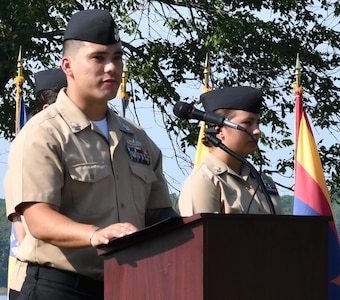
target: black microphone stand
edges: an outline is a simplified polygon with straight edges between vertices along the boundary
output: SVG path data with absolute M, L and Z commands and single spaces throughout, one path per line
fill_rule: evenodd
M 246 159 L 233 151 L 222 143 L 221 140 L 216 137 L 216 133 L 214 129 L 213 131 L 215 132 L 210 132 L 210 130 L 206 128 L 205 132 L 206 134 L 206 138 L 215 146 L 220 148 L 237 159 L 241 161 L 250 168 L 251 172 L 256 178 L 260 185 L 265 196 L 267 202 L 273 214 L 276 214 L 274 206 L 262 179 L 260 175 L 254 166 Z

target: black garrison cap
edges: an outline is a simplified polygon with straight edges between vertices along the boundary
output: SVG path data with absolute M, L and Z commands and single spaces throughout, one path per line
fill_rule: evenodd
M 60 69 L 50 69 L 38 72 L 34 74 L 35 84 L 35 95 L 37 95 L 39 91 L 49 89 L 60 89 L 67 86 L 67 83 L 66 76 L 62 69 L 58 68 Z
M 114 44 L 120 41 L 119 35 L 118 28 L 111 15 L 108 11 L 95 9 L 91 9 L 89 10 L 83 10 L 76 13 L 72 16 L 66 28 L 64 35 L 64 41 L 69 40 L 77 40 L 90 42 L 98 44 L 107 45 Z
M 254 113 L 259 114 L 263 97 L 262 91 L 258 89 L 246 86 L 241 86 L 237 87 L 228 87 L 214 90 L 201 94 L 200 99 L 204 107 L 206 112 L 210 112 L 214 111 L 218 109 L 231 109 L 242 110 Z

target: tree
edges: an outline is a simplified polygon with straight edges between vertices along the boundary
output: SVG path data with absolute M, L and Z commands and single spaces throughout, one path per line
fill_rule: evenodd
M 6 214 L 6 210 L 5 203 L 4 199 L 0 199 L 0 225 L 2 229 L 0 233 L 0 287 L 4 287 L 7 286 L 7 271 L 8 265 L 9 247 L 10 227 L 11 227 L 10 223 L 7 219 Z
M 172 205 L 172 206 L 175 210 L 175 211 L 179 213 L 178 202 L 178 195 L 174 193 L 171 193 L 170 196 L 171 201 Z
M 194 86 L 200 91 L 203 80 L 203 61 L 209 52 L 212 73 L 211 80 L 212 88 L 245 84 L 262 88 L 265 94 L 266 102 L 262 123 L 271 128 L 271 134 L 262 138 L 262 143 L 269 149 L 292 147 L 292 126 L 286 123 L 286 117 L 294 111 L 292 85 L 294 78 L 294 66 L 297 53 L 299 53 L 303 69 L 302 83 L 304 90 L 306 109 L 316 127 L 325 130 L 335 137 L 339 128 L 340 102 L 339 74 L 340 64 L 340 49 L 339 25 L 340 3 L 336 0 L 288 0 L 200 1 L 169 0 L 161 1 L 42 1 L 12 0 L 0 2 L 0 75 L 1 99 L 0 128 L 4 138 L 13 139 L 13 113 L 14 105 L 13 86 L 7 84 L 16 74 L 16 62 L 19 46 L 23 47 L 26 63 L 25 75 L 28 86 L 26 90 L 32 87 L 32 73 L 40 67 L 48 68 L 57 64 L 61 56 L 60 51 L 65 24 L 74 10 L 89 8 L 101 8 L 114 11 L 114 15 L 121 28 L 125 53 L 133 87 L 132 105 L 143 101 L 152 101 L 155 110 L 161 111 L 164 123 L 175 145 L 179 144 L 180 149 L 184 151 L 190 146 L 196 144 L 199 124 L 175 118 L 171 111 L 176 100 L 191 101 L 190 96 L 182 97 L 178 92 L 179 87 Z M 318 142 L 327 182 L 332 194 L 340 188 L 338 156 L 340 145 L 334 137 L 334 141 L 322 140 Z M 293 168 L 293 151 L 289 151 L 280 161 L 273 167 L 268 157 L 264 155 L 268 171 L 283 174 Z M 258 164 L 258 158 L 254 155 L 254 161 Z

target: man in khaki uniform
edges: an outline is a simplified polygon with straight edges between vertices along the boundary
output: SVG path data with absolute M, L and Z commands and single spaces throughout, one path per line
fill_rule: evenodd
M 181 216 L 190 216 L 197 213 L 222 213 L 267 214 L 273 213 L 265 195 L 259 183 L 248 166 L 241 161 L 220 148 L 211 144 L 205 137 L 202 142 L 209 147 L 209 151 L 205 156 L 200 166 L 196 167 L 183 184 L 179 199 L 179 208 Z M 224 126 L 220 128 L 211 124 L 211 129 L 215 130 L 216 137 L 227 147 L 240 156 L 245 157 L 256 150 L 256 143 L 260 136 L 259 124 L 259 116 L 262 99 L 262 91 L 249 87 L 230 87 L 205 93 L 200 96 L 206 112 L 214 112 L 245 128 L 250 135 L 243 131 Z M 268 176 L 262 175 L 263 181 L 277 215 L 283 213 L 278 192 L 272 179 Z
M 17 192 L 13 196 L 17 212 L 24 215 L 31 235 L 26 236 L 19 250 L 18 259 L 29 262 L 26 278 L 19 299 L 49 300 L 60 299 L 79 299 L 86 300 L 103 299 L 103 259 L 97 255 L 96 246 L 108 243 L 111 239 L 130 234 L 147 225 L 169 216 L 177 216 L 171 206 L 167 185 L 162 172 L 162 156 L 159 149 L 140 127 L 121 117 L 108 108 L 107 101 L 115 97 L 121 81 L 122 69 L 122 50 L 117 27 L 109 12 L 98 10 L 86 10 L 74 14 L 67 26 L 64 36 L 64 48 L 62 66 L 67 78 L 67 88 L 61 90 L 55 103 L 31 119 L 24 127 L 12 144 L 9 159 L 10 189 L 16 188 Z

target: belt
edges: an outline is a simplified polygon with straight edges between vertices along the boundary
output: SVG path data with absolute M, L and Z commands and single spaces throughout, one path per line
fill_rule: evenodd
M 88 293 L 100 296 L 104 294 L 104 282 L 100 281 L 72 272 L 44 266 L 36 264 L 28 263 L 27 274 L 36 278 L 37 279 L 43 279 L 58 283 L 72 288 L 77 290 L 81 292 Z

